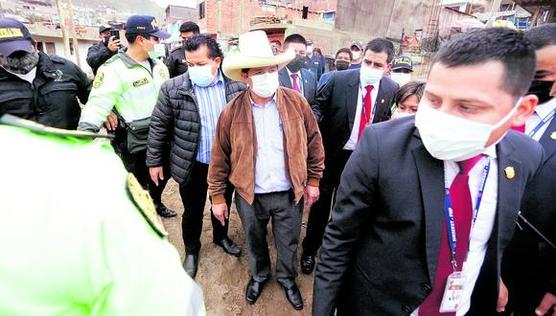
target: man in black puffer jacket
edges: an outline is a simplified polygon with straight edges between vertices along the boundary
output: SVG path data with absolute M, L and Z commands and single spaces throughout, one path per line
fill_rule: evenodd
M 207 195 L 207 177 L 210 152 L 218 118 L 225 105 L 247 88 L 244 84 L 224 77 L 220 69 L 223 55 L 218 43 L 207 35 L 197 35 L 185 41 L 186 59 L 189 67 L 189 71 L 166 82 L 162 85 L 157 103 L 152 114 L 147 147 L 147 164 L 151 178 L 155 184 L 166 177 L 167 171 L 164 167 L 169 156 L 171 176 L 180 184 L 180 193 L 184 207 L 182 222 L 183 237 L 186 250 L 186 257 L 184 267 L 187 273 L 194 278 L 197 271 L 203 213 Z M 239 256 L 242 250 L 227 236 L 228 222 L 223 225 L 211 214 L 213 233 L 213 242 L 222 248 L 225 252 L 234 256 Z M 226 200 L 229 208 L 232 200 L 233 188 L 226 193 Z

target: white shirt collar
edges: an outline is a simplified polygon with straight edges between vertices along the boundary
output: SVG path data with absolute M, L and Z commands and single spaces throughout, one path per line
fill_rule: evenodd
M 301 76 L 301 68 L 299 71 L 295 72 L 292 72 L 288 69 L 290 68 L 285 67 L 288 73 L 288 77 L 289 75 L 290 79 L 292 74 L 297 74 L 298 78 L 302 77 Z
M 556 107 L 556 98 L 553 98 L 548 101 L 542 104 L 536 106 L 535 111 L 540 118 L 543 119 L 551 113 Z

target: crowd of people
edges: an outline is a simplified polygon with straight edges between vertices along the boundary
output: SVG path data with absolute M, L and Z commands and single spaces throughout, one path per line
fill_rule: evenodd
M 500 27 L 468 31 L 445 43 L 435 55 L 426 82 L 412 79 L 414 65 L 411 57 L 397 54 L 394 43 L 384 37 L 338 49 L 332 70 L 327 72 L 322 51 L 301 34 L 289 34 L 282 42 L 269 40 L 263 31 L 250 31 L 239 36 L 237 49 L 225 55 L 217 41 L 190 21 L 180 26 L 182 45 L 166 54 L 159 53 L 161 41 L 170 37 L 152 16 L 134 15 L 125 24 L 125 46 L 111 26 L 99 27 L 100 42 L 89 49 L 87 60 L 95 75 L 93 81 L 71 61 L 39 52 L 26 26 L 11 18 L 0 18 L 0 140 L 3 180 L 0 186 L 0 250 L 5 254 L 0 262 L 0 315 L 205 315 L 202 291 L 194 282 L 200 262 L 201 235 L 207 197 L 210 203 L 213 243 L 233 258 L 242 256 L 242 248 L 228 236 L 229 214 L 235 202 L 245 237 L 250 277 L 245 289 L 246 303 L 255 304 L 272 276 L 267 231 L 270 221 L 276 249 L 275 276 L 292 308 L 299 311 L 309 304 L 313 315 L 556 315 L 556 40 L 556 24 L 545 24 L 523 32 Z M 168 239 L 161 217 L 178 215 L 162 203 L 161 195 L 170 177 L 177 181 L 184 210 L 181 223 L 186 255 L 183 263 Z M 296 283 L 298 265 L 303 274 L 314 274 L 313 301 L 305 301 Z M 300 246 L 303 212 L 309 212 L 306 230 Z

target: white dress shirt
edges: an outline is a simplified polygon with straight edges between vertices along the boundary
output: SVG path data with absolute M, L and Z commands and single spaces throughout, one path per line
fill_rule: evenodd
M 497 203 L 498 181 L 498 165 L 495 146 L 491 146 L 483 153 L 487 156 L 478 162 L 469 172 L 469 187 L 474 211 L 476 205 L 478 192 L 479 192 L 484 168 L 490 159 L 490 171 L 485 186 L 482 199 L 475 223 L 472 227 L 470 237 L 469 252 L 463 266 L 463 271 L 465 278 L 463 297 L 458 310 L 455 316 L 462 316 L 466 314 L 470 307 L 471 297 L 485 257 L 489 241 L 495 222 Z M 446 187 L 450 187 L 460 170 L 458 164 L 452 161 L 444 161 L 445 177 Z M 418 316 L 418 309 L 411 314 L 411 316 Z
M 362 112 L 363 101 L 366 94 L 366 88 L 360 86 L 358 95 L 357 104 L 353 126 L 350 136 L 347 142 L 342 149 L 349 150 L 354 150 L 356 146 L 358 141 L 360 121 Z M 376 112 L 376 100 L 378 93 L 380 82 L 373 85 L 372 84 L 373 88 L 371 94 L 371 105 L 372 103 L 371 112 L 371 116 L 369 122 L 369 126 L 373 119 Z
M 293 73 L 286 67 L 287 72 L 288 74 L 292 89 L 293 89 L 294 85 L 294 81 L 292 77 L 291 76 L 292 74 L 296 74 L 297 76 L 297 83 L 300 90 L 299 92 L 303 95 L 304 95 L 303 80 L 300 69 L 298 72 Z
M 534 128 L 546 117 L 549 116 L 556 107 L 556 98 L 552 98 L 551 100 L 535 107 L 535 112 L 527 119 L 525 132 L 528 136 Z M 550 124 L 554 117 L 543 125 L 535 134 L 531 136 L 534 140 L 539 141 L 542 136 Z
M 286 191 L 290 189 L 291 185 L 287 175 L 284 148 L 284 138 L 282 122 L 280 118 L 275 98 L 265 105 L 260 105 L 256 104 L 251 100 L 257 140 L 257 149 L 255 169 L 255 194 L 278 192 Z

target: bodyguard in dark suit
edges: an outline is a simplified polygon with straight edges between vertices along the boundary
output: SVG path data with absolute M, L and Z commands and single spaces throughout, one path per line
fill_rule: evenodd
M 318 120 L 325 148 L 325 169 L 320 188 L 321 192 L 320 198 L 313 206 L 310 212 L 307 227 L 306 236 L 303 242 L 303 251 L 301 259 L 301 271 L 307 274 L 313 271 L 316 253 L 320 247 L 323 233 L 329 217 L 333 193 L 340 181 L 340 175 L 359 138 L 360 133 L 366 125 L 388 120 L 392 114 L 390 110 L 393 98 L 399 87 L 395 82 L 383 76 L 393 58 L 394 54 L 391 43 L 385 39 L 380 38 L 369 42 L 364 52 L 362 68 L 332 73 L 332 77 L 325 86 L 321 88 L 313 105 L 313 111 Z
M 302 90 L 300 91 L 306 99 L 308 103 L 312 104 L 315 100 L 317 89 L 317 82 L 314 74 L 310 71 L 304 68 L 302 68 L 298 71 L 301 84 L 297 86 Z M 291 73 L 287 66 L 279 71 L 279 82 L 281 86 L 293 89 Z
M 292 61 L 284 68 L 279 71 L 279 80 L 280 86 L 296 90 L 302 94 L 310 105 L 314 102 L 317 90 L 317 79 L 315 74 L 308 69 L 304 68 L 308 59 L 307 56 L 307 43 L 304 37 L 298 34 L 292 34 L 284 39 L 284 50 L 293 49 L 296 54 L 296 58 Z
M 535 189 L 530 191 L 523 212 L 526 219 L 551 238 L 552 242 L 556 243 L 556 180 L 556 121 L 554 117 L 556 113 L 556 50 L 556 24 L 548 24 L 533 28 L 527 31 L 524 35 L 535 45 L 537 60 L 537 69 L 535 79 L 529 90 L 539 98 L 539 103 L 536 107 L 534 112 L 520 131 L 540 142 L 545 152 L 545 166 L 543 170 L 543 176 L 539 180 Z M 556 304 L 556 250 L 550 248 L 548 244 L 540 239 L 530 228 L 526 227 L 522 223 L 505 253 L 502 268 L 502 277 L 509 290 L 509 301 L 506 310 L 507 315 L 535 315 L 535 310 L 539 309 L 539 314 L 543 315 Z
M 313 315 L 332 315 L 337 307 L 338 315 L 466 315 L 491 315 L 496 313 L 500 260 L 504 249 L 510 240 L 523 194 L 534 179 L 542 162 L 542 148 L 528 137 L 508 129 L 524 123 L 536 104 L 535 96 L 524 96 L 534 73 L 534 50 L 523 34 L 508 29 L 490 28 L 466 33 L 443 46 L 437 55 L 429 76 L 424 95 L 415 118 L 404 118 L 367 127 L 358 146 L 345 167 L 337 194 L 337 201 L 325 233 L 315 276 Z M 451 295 L 460 297 L 457 306 L 447 299 Z M 451 285 L 445 293 L 447 280 Z

